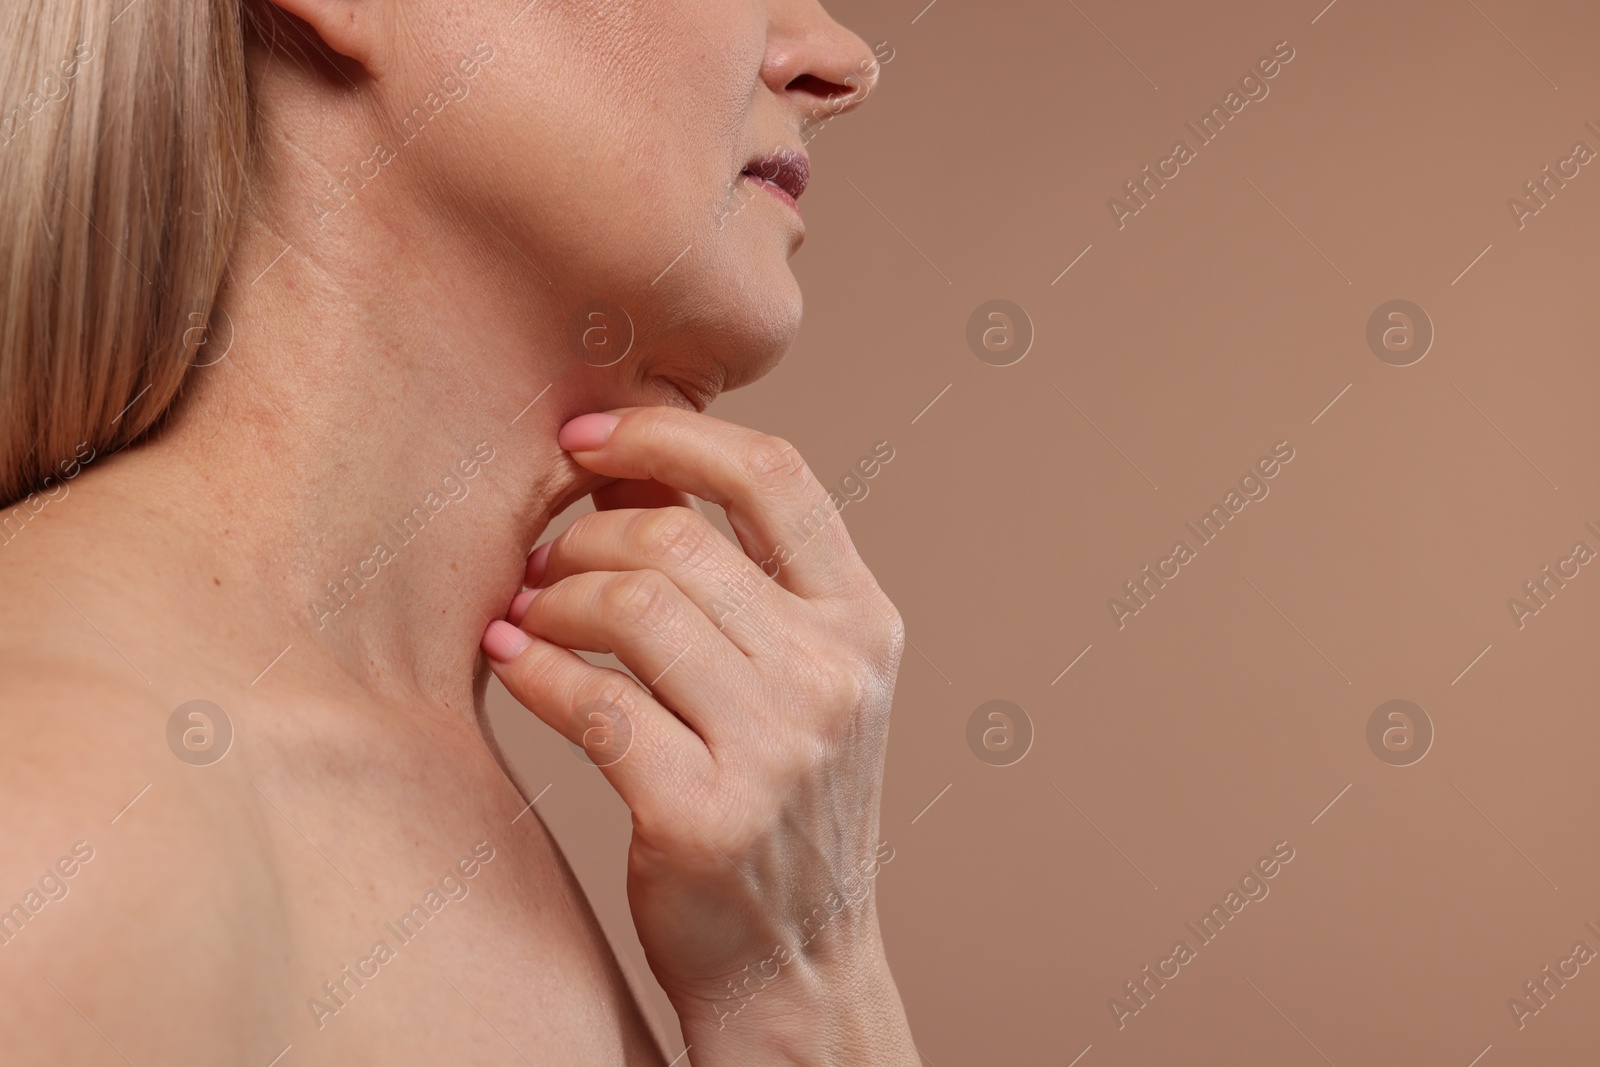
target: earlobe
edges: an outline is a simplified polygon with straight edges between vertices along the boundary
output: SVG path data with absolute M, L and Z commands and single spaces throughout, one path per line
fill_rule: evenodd
M 376 0 L 269 0 L 270 4 L 308 27 L 326 48 L 372 71 L 378 43 L 377 35 Z

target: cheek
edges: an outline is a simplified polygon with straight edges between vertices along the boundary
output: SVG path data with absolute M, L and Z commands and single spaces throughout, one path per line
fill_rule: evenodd
M 648 287 L 686 247 L 692 250 L 670 270 L 673 274 L 712 247 L 716 224 L 754 131 L 750 129 L 751 80 L 760 66 L 728 59 L 684 64 L 682 55 L 704 56 L 710 49 L 684 18 L 661 7 L 656 16 L 634 18 L 609 37 L 604 23 L 570 39 L 513 41 L 492 85 L 466 103 L 480 106 L 481 124 L 467 143 L 440 149 L 438 165 L 457 172 L 491 163 L 481 187 L 515 201 L 520 224 L 529 230 L 530 244 L 568 272 L 603 271 L 613 285 L 630 273 L 632 283 Z M 628 39 L 653 35 L 650 47 L 625 47 Z M 457 188 L 469 187 L 452 175 Z
M 574 301 L 604 299 L 621 307 L 634 319 L 641 351 L 651 351 L 689 377 L 743 384 L 771 370 L 792 341 L 802 312 L 798 287 L 787 263 L 795 241 L 786 206 L 736 178 L 746 159 L 794 135 L 785 122 L 777 125 L 759 74 L 766 42 L 764 5 L 746 0 L 676 0 L 672 3 L 537 5 L 511 29 L 494 31 L 495 58 L 472 82 L 470 95 L 452 108 L 463 121 L 440 121 L 410 148 L 496 221 L 481 236 L 489 249 L 511 239 Z

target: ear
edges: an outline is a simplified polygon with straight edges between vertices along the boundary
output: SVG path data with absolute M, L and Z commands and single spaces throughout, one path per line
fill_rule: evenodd
M 379 11 L 382 6 L 381 0 L 269 0 L 270 4 L 310 29 L 318 39 L 318 43 L 333 53 L 359 64 L 370 72 L 374 70 L 373 62 L 377 54 L 380 35 Z

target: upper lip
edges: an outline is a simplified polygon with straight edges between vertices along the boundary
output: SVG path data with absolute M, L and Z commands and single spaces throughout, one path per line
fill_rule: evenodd
M 767 181 L 779 187 L 796 200 L 801 196 L 809 181 L 809 159 L 803 151 L 787 148 L 780 148 L 768 155 L 751 160 L 744 168 L 742 173 Z

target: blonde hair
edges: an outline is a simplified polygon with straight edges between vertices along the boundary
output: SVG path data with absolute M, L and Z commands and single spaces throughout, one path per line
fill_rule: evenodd
M 250 122 L 244 46 L 245 14 L 235 0 L 0 0 L 0 253 L 0 505 L 6 506 L 59 480 L 75 459 L 117 451 L 149 432 L 172 406 L 202 344 L 225 269 L 243 191 Z

